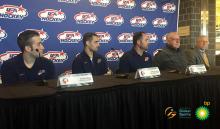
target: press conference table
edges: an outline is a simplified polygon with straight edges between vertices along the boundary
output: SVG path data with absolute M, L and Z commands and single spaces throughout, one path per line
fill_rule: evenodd
M 121 79 L 114 76 L 95 76 L 94 79 L 95 83 L 91 86 L 87 86 L 64 89 L 60 89 L 56 88 L 57 80 L 51 80 L 48 82 L 48 86 L 37 86 L 33 83 L 20 84 L 6 87 L 0 86 L 0 129 L 216 129 L 220 128 L 220 123 L 218 123 L 220 116 L 220 67 L 212 68 L 208 73 L 201 75 L 186 75 L 173 73 L 163 72 L 161 77 L 152 79 L 142 80 L 134 80 L 134 74 L 131 74 L 128 79 Z M 209 102 L 207 106 L 210 112 L 210 116 L 207 120 L 203 121 L 196 119 L 195 114 L 196 107 L 204 106 L 204 102 Z M 168 107 L 172 107 L 177 113 L 175 117 L 169 120 L 164 111 Z M 187 118 L 181 118 L 179 114 L 178 115 L 179 109 L 187 109 L 191 111 L 191 116 Z

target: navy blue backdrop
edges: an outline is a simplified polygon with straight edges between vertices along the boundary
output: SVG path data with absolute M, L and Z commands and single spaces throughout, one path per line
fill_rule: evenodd
M 82 35 L 86 32 L 96 32 L 100 37 L 101 46 L 98 52 L 107 58 L 109 66 L 114 70 L 118 68 L 118 57 L 116 51 L 121 56 L 132 47 L 132 33 L 138 31 L 143 31 L 147 33 L 150 38 L 150 43 L 148 51 L 152 54 L 156 50 L 164 46 L 166 33 L 177 30 L 178 14 L 178 10 L 179 0 L 121 0 L 43 0 L 0 0 L 0 65 L 6 60 L 15 56 L 21 52 L 17 46 L 16 39 L 19 33 L 27 29 L 32 29 L 39 32 L 45 47 L 45 57 L 50 59 L 55 63 L 57 74 L 59 74 L 66 70 L 72 69 L 71 68 L 72 61 L 77 54 L 81 52 L 83 47 L 82 40 Z M 116 50 L 112 52 L 111 48 L 115 48 Z

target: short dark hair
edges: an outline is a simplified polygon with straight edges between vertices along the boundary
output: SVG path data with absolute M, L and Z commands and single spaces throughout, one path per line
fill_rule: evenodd
M 84 47 L 86 45 L 86 41 L 91 41 L 93 37 L 93 36 L 97 36 L 98 38 L 98 35 L 94 33 L 90 32 L 88 32 L 84 34 L 83 37 L 83 41 Z
M 32 44 L 30 41 L 31 38 L 36 36 L 40 36 L 38 32 L 33 30 L 26 30 L 22 32 L 22 34 L 21 32 L 17 38 L 17 43 L 22 52 L 24 51 L 26 45 L 27 46 L 31 46 Z
M 133 35 L 133 44 L 134 46 L 138 43 L 136 42 L 141 39 L 144 33 L 145 35 L 145 32 L 144 32 L 135 32 Z

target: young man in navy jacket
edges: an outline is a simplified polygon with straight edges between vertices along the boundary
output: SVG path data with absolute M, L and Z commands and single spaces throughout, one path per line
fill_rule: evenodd
M 72 67 L 72 73 L 92 73 L 92 75 L 103 75 L 111 73 L 111 72 L 112 71 L 108 70 L 108 67 L 106 59 L 101 55 L 97 53 L 99 46 L 100 46 L 99 41 L 99 36 L 94 33 L 88 32 L 83 35 L 83 40 L 84 48 L 82 52 L 73 60 Z
M 18 45 L 22 52 L 22 53 L 15 57 L 4 62 L 1 68 L 2 81 L 3 85 L 11 85 L 19 83 L 23 83 L 32 81 L 36 81 L 52 79 L 55 77 L 55 73 L 54 64 L 49 60 L 43 57 L 42 57 L 44 49 L 44 47 L 42 44 L 40 36 L 38 32 L 31 30 L 27 30 L 23 32 L 18 36 L 17 41 Z
M 143 32 L 135 32 L 133 36 L 133 48 L 129 51 L 127 52 L 121 57 L 119 65 L 119 72 L 122 73 L 128 73 L 135 72 L 140 68 L 144 68 L 151 67 L 152 65 L 152 59 L 150 54 L 145 51 L 148 49 L 148 36 Z

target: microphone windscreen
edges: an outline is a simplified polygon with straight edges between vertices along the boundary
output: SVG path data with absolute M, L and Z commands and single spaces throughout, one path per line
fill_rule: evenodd
M 111 50 L 116 50 L 113 48 L 111 48 Z

